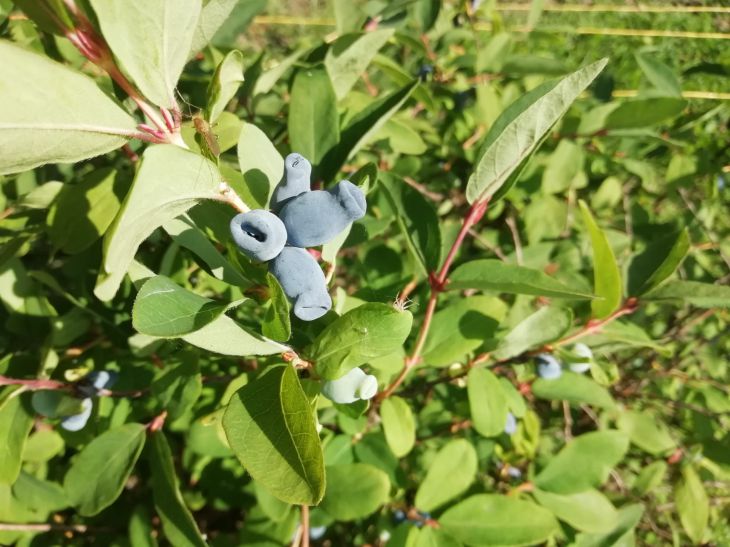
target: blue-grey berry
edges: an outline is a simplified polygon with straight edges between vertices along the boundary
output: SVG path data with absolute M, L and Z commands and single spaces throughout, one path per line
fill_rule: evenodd
M 291 153 L 285 159 L 284 173 L 280 181 L 275 188 L 271 198 L 270 206 L 273 211 L 277 211 L 289 200 L 311 189 L 311 165 L 309 161 L 301 155 L 297 153 Z
M 507 435 L 512 435 L 516 432 L 517 428 L 517 424 L 516 417 L 510 412 L 508 412 L 506 421 L 504 431 Z
M 82 407 L 81 413 L 63 418 L 60 425 L 65 430 L 74 432 L 82 429 L 86 424 L 90 416 L 93 405 L 91 398 L 85 398 L 81 401 Z
M 352 403 L 358 400 L 368 400 L 375 396 L 378 387 L 377 380 L 374 376 L 368 375 L 359 368 L 354 368 L 343 376 L 337 379 L 324 382 L 322 389 L 322 394 L 333 402 L 340 404 L 347 404 Z
M 108 371 L 103 370 L 99 371 L 92 371 L 79 383 L 77 389 L 83 395 L 89 397 L 97 395 L 101 390 L 110 388 L 117 381 L 117 373 Z
M 327 526 L 317 526 L 310 528 L 309 535 L 310 539 L 315 540 L 315 541 L 321 539 L 325 534 L 327 530 Z
M 331 240 L 353 222 L 364 216 L 366 209 L 366 202 L 364 194 L 360 188 L 348 181 L 343 180 L 329 190 L 312 191 L 301 194 L 287 202 L 278 214 L 285 226 L 288 236 L 287 244 L 297 247 L 312 247 L 321 245 Z
M 253 260 L 265 262 L 274 258 L 282 251 L 287 239 L 286 229 L 279 218 L 269 211 L 259 209 L 236 215 L 230 222 L 230 228 L 233 239 L 242 252 Z
M 591 350 L 585 343 L 576 343 L 572 349 L 572 353 L 586 360 L 582 361 L 568 363 L 570 370 L 577 373 L 584 373 L 590 370 L 591 362 L 593 355 Z
M 541 354 L 537 356 L 538 367 L 538 374 L 542 379 L 550 380 L 559 378 L 562 374 L 562 369 L 558 360 L 550 354 Z
M 299 318 L 306 321 L 312 321 L 324 315 L 332 306 L 331 298 L 327 290 L 326 280 L 322 271 L 316 260 L 304 249 L 293 247 L 284 247 L 280 254 L 269 262 L 269 271 L 276 277 L 284 292 L 292 303 L 294 314 Z

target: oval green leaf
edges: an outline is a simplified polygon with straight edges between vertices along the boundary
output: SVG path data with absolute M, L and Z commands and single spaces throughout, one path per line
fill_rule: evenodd
M 272 367 L 259 378 L 240 389 L 232 398 L 223 416 L 223 427 L 231 448 L 253 479 L 279 499 L 294 504 L 316 505 L 321 500 L 325 489 L 324 459 L 312 409 L 293 368 L 287 365 Z
M 503 433 L 508 415 L 508 406 L 507 397 L 499 380 L 490 370 L 482 368 L 473 368 L 468 372 L 467 383 L 467 388 L 470 412 L 473 426 L 477 432 L 486 437 L 495 437 Z
M 429 466 L 425 478 L 418 488 L 415 498 L 415 506 L 422 511 L 430 512 L 464 493 L 474 481 L 477 471 L 478 461 L 475 449 L 467 440 L 459 439 L 449 442 L 440 449 Z
M 415 443 L 416 435 L 416 431 L 415 420 L 411 409 L 407 402 L 398 396 L 391 396 L 383 401 L 380 411 L 383 429 L 387 443 L 394 455 L 401 458 L 408 454 L 412 449 Z
M 329 466 L 326 468 L 327 478 L 327 486 L 325 494 L 320 506 L 328 514 L 339 521 L 350 521 L 363 518 L 373 513 L 382 505 L 387 502 L 390 489 L 390 483 L 387 474 L 375 467 L 364 463 L 354 463 Z

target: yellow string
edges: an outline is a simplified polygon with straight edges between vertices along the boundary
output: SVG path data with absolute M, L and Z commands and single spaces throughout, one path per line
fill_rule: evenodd
M 682 91 L 682 97 L 688 99 L 697 99 L 720 100 L 730 100 L 730 93 L 699 91 Z M 625 90 L 614 90 L 611 95 L 618 98 L 629 98 L 638 95 L 639 90 L 633 90 L 627 89 Z
M 591 35 L 630 36 L 675 38 L 714 39 L 725 40 L 730 39 L 730 33 L 677 31 L 671 30 L 637 29 L 604 28 L 592 27 L 578 27 L 569 29 L 539 28 L 539 32 Z M 253 23 L 261 25 L 326 26 L 335 26 L 335 20 L 328 18 L 310 18 L 290 16 L 280 16 L 269 15 L 255 17 Z M 488 22 L 478 22 L 473 26 L 478 30 L 492 30 L 492 25 Z M 518 26 L 508 29 L 516 32 L 525 33 L 536 30 L 526 26 Z
M 548 5 L 543 7 L 543 11 L 560 12 L 597 12 L 620 13 L 730 13 L 730 7 L 710 6 L 644 6 L 640 5 L 636 6 L 627 5 L 623 6 L 617 5 L 568 5 Z M 528 11 L 532 8 L 530 4 L 525 4 L 503 3 L 496 6 L 497 11 Z

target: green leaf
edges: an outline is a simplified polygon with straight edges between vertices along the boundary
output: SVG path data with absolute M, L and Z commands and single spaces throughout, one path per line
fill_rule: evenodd
M 62 0 L 45 0 L 40 2 L 37 0 L 13 0 L 13 3 L 18 7 L 44 31 L 57 34 L 63 34 L 63 30 L 73 28 L 74 24 L 67 11 Z
M 23 451 L 22 457 L 23 461 L 27 461 L 35 463 L 42 463 L 50 460 L 64 450 L 64 441 L 60 434 L 53 430 L 39 430 L 31 434 L 28 438 Z
M 447 366 L 463 358 L 468 354 L 481 346 L 494 335 L 499 325 L 504 318 L 508 307 L 500 300 L 491 296 L 478 295 L 465 299 L 459 299 L 450 303 L 434 315 L 429 336 L 424 348 L 423 362 L 431 366 Z
M 136 121 L 97 87 L 93 80 L 45 57 L 26 50 L 5 40 L 0 40 L 0 62 L 3 68 L 3 77 L 0 86 L 0 174 L 21 172 L 47 163 L 70 163 L 100 155 L 120 147 L 136 132 Z
M 148 446 L 147 456 L 150 462 L 152 490 L 155 508 L 162 522 L 162 526 L 167 540 L 173 545 L 183 547 L 203 547 L 207 545 L 203 539 L 196 523 L 185 503 L 180 491 L 171 451 L 163 431 L 156 431 L 150 434 L 150 442 Z
M 622 288 L 621 275 L 612 249 L 605 234 L 596 223 L 587 205 L 581 199 L 579 203 L 585 224 L 590 236 L 593 252 L 594 286 L 594 292 L 598 299 L 592 301 L 591 306 L 593 316 L 599 319 L 607 317 L 619 307 L 622 295 Z
M 524 294 L 557 298 L 580 299 L 589 299 L 593 296 L 565 285 L 541 271 L 507 263 L 494 259 L 479 259 L 462 264 L 450 274 L 447 288 L 455 290 L 470 289 L 477 289 L 501 293 Z
M 196 358 L 188 358 L 176 365 L 165 369 L 151 384 L 151 392 L 158 401 L 161 408 L 167 411 L 170 420 L 175 420 L 191 409 L 200 396 L 202 389 L 202 379 Z
M 182 288 L 170 279 L 164 276 L 156 276 L 149 279 L 142 285 L 136 298 L 132 311 L 132 319 L 133 327 L 139 332 L 149 335 L 163 337 L 176 337 L 193 332 L 212 322 L 226 310 L 226 304 L 213 301 Z
M 142 164 L 118 215 L 105 236 L 103 267 L 94 290 L 96 296 L 102 300 L 110 300 L 115 294 L 140 244 L 157 228 L 186 211 L 203 199 L 215 199 L 219 197 L 218 189 L 222 178 L 214 165 L 200 156 L 173 145 L 159 145 L 148 148 L 143 155 Z
M 338 144 L 340 138 L 339 129 L 339 116 L 337 110 L 337 99 L 326 69 L 323 64 L 314 67 L 299 70 L 295 75 L 291 90 L 291 98 L 289 107 L 288 128 L 291 149 L 301 154 L 309 160 L 313 166 L 318 166 L 327 152 Z
M 620 414 L 617 420 L 617 427 L 627 435 L 632 443 L 643 450 L 654 455 L 660 455 L 668 452 L 677 446 L 666 425 L 657 415 L 650 411 L 644 410 L 640 411 L 634 411 L 626 410 Z
M 377 134 L 379 130 L 391 116 L 397 112 L 417 87 L 419 82 L 416 80 L 377 101 L 372 102 L 364 109 L 354 116 L 348 125 L 341 132 L 338 146 L 332 148 L 322 162 L 321 171 L 321 178 L 326 181 L 332 180 L 348 159 L 352 157 Z
M 486 137 L 476 168 L 467 185 L 466 193 L 467 199 L 470 204 L 488 199 L 496 194 L 510 179 L 512 175 L 516 174 L 537 148 L 553 125 L 565 114 L 571 105 L 605 67 L 608 59 L 603 59 L 571 74 L 558 81 L 545 84 L 527 94 L 507 108 L 494 123 Z
M 730 286 L 692 281 L 677 280 L 669 282 L 645 295 L 643 299 L 665 302 L 676 302 L 682 304 L 690 304 L 702 308 L 726 308 L 730 307 Z
M 239 3 L 239 0 L 202 0 L 202 7 L 193 38 L 189 56 L 192 57 L 201 50 L 208 44 L 212 42 L 214 37 L 217 32 L 231 15 Z
M 288 340 L 291 336 L 291 332 L 290 305 L 287 297 L 277 279 L 272 275 L 267 273 L 266 277 L 269 289 L 270 297 L 270 303 L 262 323 L 262 333 L 268 338 L 282 342 Z
M 669 96 L 681 98 L 681 86 L 677 76 L 670 67 L 657 59 L 644 53 L 636 52 L 635 57 L 639 66 L 646 77 L 656 89 Z
M 382 401 L 380 412 L 382 425 L 386 440 L 391 450 L 396 457 L 401 458 L 408 454 L 412 449 L 415 443 L 416 437 L 416 426 L 414 417 L 411 409 L 407 402 L 398 396 L 392 396 Z
M 450 535 L 440 529 L 433 528 L 429 526 L 425 526 L 425 527 L 418 529 L 418 534 L 414 544 L 408 543 L 409 547 L 462 547 L 463 544 Z
M 561 140 L 554 152 L 550 155 L 542 177 L 542 191 L 549 194 L 556 194 L 565 192 L 573 186 L 578 176 L 583 173 L 584 154 L 581 146 L 574 142 L 569 140 Z
M 393 306 L 379 303 L 366 303 L 346 313 L 328 325 L 305 351 L 309 359 L 315 362 L 316 371 L 323 379 L 330 380 L 338 378 L 354 368 L 366 363 L 370 360 L 391 354 L 401 347 L 410 332 L 413 318 L 410 312 L 397 310 Z
M 604 125 L 604 129 L 615 130 L 637 128 L 644 128 L 665 122 L 679 115 L 687 105 L 687 101 L 680 98 L 660 97 L 654 97 L 647 99 L 635 99 L 623 101 L 607 115 Z
M 77 508 L 79 514 L 83 516 L 93 516 L 112 504 L 120 495 L 135 465 L 144 446 L 146 437 L 144 425 L 129 423 L 107 431 L 92 440 L 73 461 L 64 478 L 64 487 L 71 504 Z M 88 478 L 94 476 L 94 481 Z
M 523 320 L 517 325 L 501 340 L 497 349 L 494 353 L 494 357 L 501 360 L 514 357 L 532 348 L 536 348 L 556 340 L 565 334 L 572 325 L 572 312 L 569 308 L 543 307 Z
M 116 170 L 109 168 L 101 168 L 86 176 L 81 183 L 74 185 L 64 185 L 58 196 L 49 209 L 47 218 L 48 232 L 54 246 L 70 254 L 76 254 L 86 249 L 105 233 L 119 210 L 126 188 L 126 181 Z
M 387 475 L 382 471 L 370 465 L 362 463 L 354 463 L 329 466 L 326 468 L 327 478 L 327 486 L 325 494 L 319 507 L 338 521 L 352 521 L 366 517 L 373 513 L 382 505 L 387 502 L 390 489 L 390 483 Z
M 616 405 L 608 390 L 586 376 L 565 370 L 559 378 L 548 380 L 538 378 L 532 385 L 532 392 L 536 397 L 549 400 L 567 401 L 575 405 L 586 404 L 608 409 L 613 409 Z
M 376 30 L 371 32 L 347 34 L 340 37 L 334 42 L 330 46 L 325 57 L 325 65 L 331 79 L 337 99 L 340 100 L 344 98 L 356 83 L 377 53 L 392 36 L 396 30 L 391 28 Z
M 177 0 L 172 4 L 166 0 L 127 0 L 122 3 L 103 0 L 90 0 L 96 14 L 104 37 L 116 57 L 146 98 L 161 107 L 172 109 L 177 105 L 175 90 L 191 49 L 193 38 L 201 11 L 201 0 Z
M 223 427 L 231 448 L 251 476 L 276 497 L 291 504 L 317 505 L 324 495 L 325 479 L 323 454 L 312 409 L 293 368 L 287 365 L 272 367 L 264 374 L 238 391 L 232 398 L 223 416 Z
M 541 472 L 535 477 L 534 484 L 541 489 L 560 494 L 569 494 L 581 492 L 599 486 L 605 482 L 614 466 L 621 461 L 628 449 L 629 438 L 619 431 L 598 431 L 581 435 L 569 443 L 556 455 L 552 458 Z
M 462 439 L 450 441 L 441 448 L 429 465 L 425 478 L 419 485 L 415 498 L 415 506 L 422 511 L 431 512 L 464 493 L 473 482 L 476 476 L 478 465 L 477 453 L 469 441 Z
M 581 492 L 565 495 L 556 494 L 536 489 L 533 494 L 540 505 L 551 511 L 557 518 L 567 523 L 577 530 L 593 533 L 603 533 L 611 531 L 618 524 L 618 512 L 608 499 L 599 491 L 592 489 Z
M 496 437 L 504 432 L 508 411 L 507 397 L 499 380 L 490 370 L 483 368 L 473 368 L 468 372 L 467 383 L 467 388 L 470 412 L 473 425 L 476 431 L 486 437 Z
M 636 477 L 631 487 L 632 491 L 638 495 L 643 496 L 651 492 L 662 484 L 665 478 L 669 465 L 663 460 L 657 460 L 643 467 Z
M 300 49 L 292 54 L 281 60 L 271 68 L 263 72 L 254 85 L 253 95 L 264 94 L 268 93 L 272 90 L 274 86 L 286 72 L 290 68 L 309 50 L 306 49 Z
M 33 415 L 25 408 L 22 395 L 14 388 L 7 388 L 2 394 L 2 400 L 0 404 L 0 439 L 4 439 L 0 446 L 0 484 L 13 484 L 20 473 L 23 454 L 27 439 L 33 425 Z
M 379 179 L 386 197 L 395 211 L 398 224 L 405 238 L 408 247 L 420 266 L 423 274 L 427 276 L 439 267 L 441 255 L 441 236 L 438 216 L 434 205 L 429 201 L 418 191 L 394 176 L 386 175 Z
M 690 248 L 691 242 L 686 228 L 677 234 L 673 234 L 663 237 L 649 245 L 645 251 L 634 257 L 629 266 L 627 283 L 629 295 L 641 295 L 650 291 L 658 286 L 675 272 L 685 257 Z
M 244 123 L 237 146 L 237 152 L 239 164 L 247 189 L 248 196 L 242 195 L 243 199 L 252 207 L 256 205 L 263 207 L 267 204 L 275 187 L 280 181 L 284 173 L 284 160 L 264 132 L 253 124 Z M 251 203 L 245 198 L 249 197 L 256 203 Z
M 634 535 L 633 530 L 640 521 L 644 511 L 643 504 L 624 505 L 618 512 L 618 522 L 614 529 L 607 533 L 601 534 L 591 534 L 583 533 L 576 536 L 574 547 L 629 547 L 635 545 Z
M 681 476 L 674 488 L 674 497 L 677 510 L 683 528 L 694 544 L 704 543 L 705 530 L 708 524 L 710 506 L 708 497 L 700 477 L 691 465 L 685 465 L 682 469 Z
M 196 331 L 181 336 L 182 339 L 191 344 L 202 349 L 223 355 L 240 356 L 270 355 L 290 351 L 288 347 L 261 337 L 251 332 L 226 315 L 219 315 L 216 319 Z
M 558 523 L 549 511 L 531 502 L 496 494 L 479 494 L 470 497 L 450 508 L 439 518 L 439 523 L 443 529 L 467 545 L 475 547 L 500 546 L 515 546 L 532 545 L 544 542 L 559 530 Z
M 22 470 L 16 482 L 13 484 L 12 491 L 14 496 L 20 504 L 33 511 L 41 513 L 45 515 L 65 509 L 69 506 L 65 491 L 60 484 L 38 478 Z
M 237 50 L 231 50 L 223 59 L 219 64 L 208 88 L 208 104 L 206 110 L 206 118 L 211 124 L 215 123 L 228 104 L 235 95 L 244 79 L 243 73 L 244 67 L 243 54 Z

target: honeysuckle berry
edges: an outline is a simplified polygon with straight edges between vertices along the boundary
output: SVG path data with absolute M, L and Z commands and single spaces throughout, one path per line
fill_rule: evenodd
M 277 216 L 268 211 L 258 209 L 236 215 L 230 222 L 230 229 L 233 239 L 242 252 L 253 260 L 265 262 L 275 258 L 283 249 L 287 239 L 287 231 L 282 222 Z
M 288 235 L 287 244 L 297 247 L 312 247 L 321 245 L 328 242 L 345 229 L 348 225 L 364 216 L 366 209 L 366 200 L 364 194 L 360 188 L 348 181 L 342 180 L 331 189 L 305 192 L 287 201 L 281 209 L 279 215 L 286 229 Z
M 68 431 L 75 432 L 84 428 L 91 414 L 93 406 L 92 399 L 90 398 L 85 398 L 81 400 L 82 409 L 81 413 L 66 417 L 62 419 L 60 424 L 62 428 Z
M 377 392 L 377 380 L 373 375 L 368 375 L 359 368 L 354 368 L 343 376 L 337 379 L 324 382 L 322 389 L 322 394 L 333 402 L 341 404 L 347 404 L 355 402 L 359 400 L 368 400 L 375 396 Z
M 315 540 L 315 541 L 321 539 L 325 534 L 327 530 L 327 526 L 318 526 L 310 528 L 309 535 L 310 539 Z
M 314 258 L 304 249 L 293 247 L 286 247 L 274 259 L 269 262 L 269 270 L 278 280 L 284 292 L 293 305 L 294 314 L 299 318 L 305 321 L 313 321 L 328 312 L 332 305 L 331 297 L 327 291 L 326 281 L 323 272 Z
M 77 389 L 79 393 L 88 397 L 95 396 L 102 390 L 111 388 L 111 386 L 117 381 L 117 374 L 113 372 L 101 370 L 102 371 L 92 371 L 78 383 Z
M 550 354 L 541 354 L 537 356 L 537 370 L 540 377 L 547 380 L 558 379 L 562 374 L 562 369 L 558 360 Z
M 585 343 L 576 343 L 572 348 L 572 353 L 586 360 L 585 362 L 574 362 L 568 363 L 570 370 L 577 373 L 584 373 L 590 370 L 590 362 L 593 356 L 591 349 Z
M 311 183 L 310 181 L 312 168 L 310 162 L 300 154 L 296 153 L 291 153 L 285 159 L 284 175 L 274 190 L 271 200 L 271 209 L 276 212 L 289 200 L 303 193 L 310 191 Z
M 517 428 L 517 424 L 516 417 L 510 412 L 508 412 L 505 424 L 504 431 L 507 435 L 512 435 L 516 432 Z

